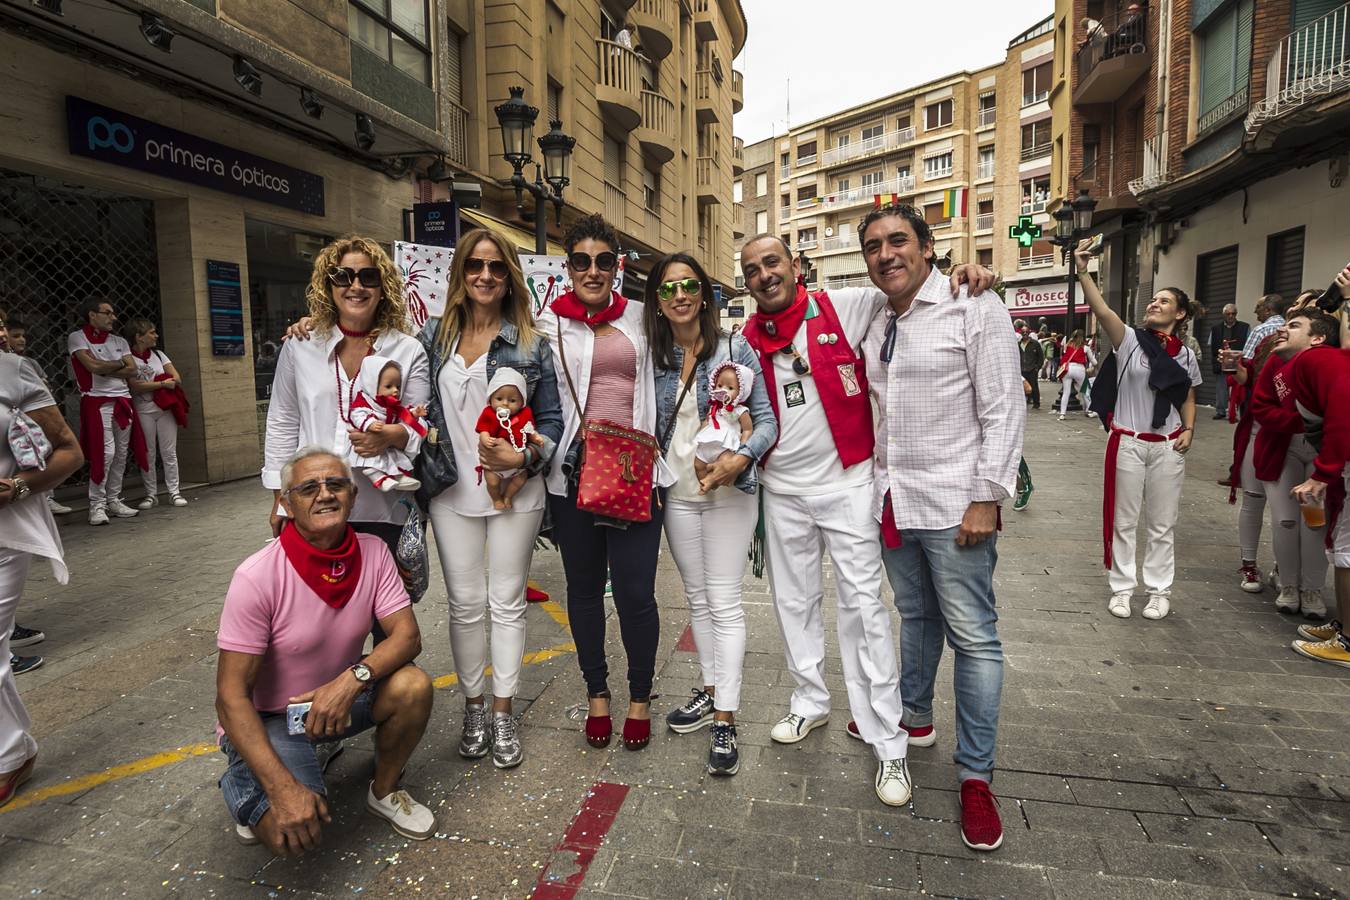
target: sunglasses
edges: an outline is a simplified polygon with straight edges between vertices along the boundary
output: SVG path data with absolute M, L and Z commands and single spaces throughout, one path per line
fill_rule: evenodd
M 600 253 L 593 257 L 589 254 L 582 252 L 574 252 L 568 255 L 568 264 L 575 272 L 584 272 L 589 270 L 593 265 L 602 272 L 609 272 L 614 270 L 618 262 L 618 256 L 615 252 L 606 251 Z
M 794 372 L 799 376 L 804 376 L 810 373 L 810 368 L 808 363 L 798 352 L 793 344 L 789 343 L 779 351 L 793 358 L 792 367 Z
M 346 477 L 330 477 L 322 479 L 305 481 L 288 489 L 282 496 L 289 496 L 293 494 L 305 499 L 311 499 L 317 496 L 322 486 L 334 494 L 344 493 L 353 489 L 353 480 Z
M 381 287 L 382 283 L 381 271 L 376 267 L 365 267 L 358 270 L 350 267 L 335 267 L 329 268 L 328 277 L 333 285 L 340 287 L 349 287 L 358 281 L 362 287 L 371 289 Z
M 700 294 L 702 289 L 702 283 L 699 279 L 691 277 L 679 280 L 663 282 L 658 285 L 657 290 L 658 297 L 662 300 L 668 301 L 674 298 L 678 290 L 682 290 L 688 296 L 696 296 Z
M 508 264 L 502 260 L 488 260 L 469 256 L 465 261 L 465 273 L 469 276 L 475 276 L 481 273 L 485 266 L 494 278 L 505 279 L 509 274 Z

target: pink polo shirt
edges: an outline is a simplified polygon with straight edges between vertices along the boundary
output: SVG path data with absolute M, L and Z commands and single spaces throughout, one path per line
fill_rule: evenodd
M 222 612 L 216 645 L 223 650 L 264 657 L 253 692 L 254 708 L 261 712 L 282 712 L 291 698 L 324 685 L 359 660 L 373 621 L 408 607 L 410 601 L 387 546 L 376 536 L 357 533 L 363 559 L 358 583 L 352 599 L 341 609 L 330 608 L 301 579 L 290 564 L 279 541 L 273 541 L 241 563 L 231 581 Z

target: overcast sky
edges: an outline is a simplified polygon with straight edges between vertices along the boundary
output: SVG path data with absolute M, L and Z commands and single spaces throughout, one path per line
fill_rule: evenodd
M 748 42 L 734 66 L 745 74 L 745 108 L 735 117 L 734 132 L 748 144 L 787 131 L 788 78 L 790 85 L 791 122 L 796 125 L 963 69 L 972 70 L 1004 61 L 1008 41 L 1053 12 L 1054 0 L 813 0 L 741 0 L 748 22 Z

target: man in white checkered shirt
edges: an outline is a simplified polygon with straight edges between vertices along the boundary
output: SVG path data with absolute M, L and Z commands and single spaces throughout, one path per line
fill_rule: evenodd
M 992 778 L 1003 666 L 993 588 L 999 503 L 1013 496 L 1026 416 L 1017 340 L 1004 305 L 968 299 L 964 289 L 954 298 L 946 288 L 947 279 L 933 264 L 933 238 L 921 212 L 906 204 L 875 209 L 860 225 L 860 241 L 871 281 L 890 299 L 875 320 L 863 345 L 878 413 L 874 514 L 882 523 L 884 562 L 900 616 L 902 724 L 908 732 L 932 732 L 934 683 L 945 640 L 955 652 L 956 762 L 961 789 L 962 839 L 972 849 L 993 850 L 1003 842 L 1001 824 L 989 785 Z

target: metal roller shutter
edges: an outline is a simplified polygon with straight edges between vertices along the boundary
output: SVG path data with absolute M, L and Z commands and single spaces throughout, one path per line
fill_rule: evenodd
M 1287 298 L 1295 297 L 1303 289 L 1303 263 L 1305 230 L 1302 226 L 1282 233 L 1270 236 L 1267 241 L 1265 284 L 1265 293 L 1276 292 Z
M 1205 346 L 1210 329 L 1216 326 L 1222 319 L 1222 309 L 1225 304 L 1236 302 L 1239 252 L 1235 246 L 1198 257 L 1197 264 L 1196 293 L 1193 299 L 1206 307 L 1206 314 L 1198 329 L 1193 332 L 1201 344 L 1203 355 L 1208 353 Z M 1212 405 L 1215 399 L 1215 380 L 1217 376 L 1212 371 L 1211 359 L 1201 359 L 1201 371 L 1205 381 L 1197 390 L 1197 403 Z

